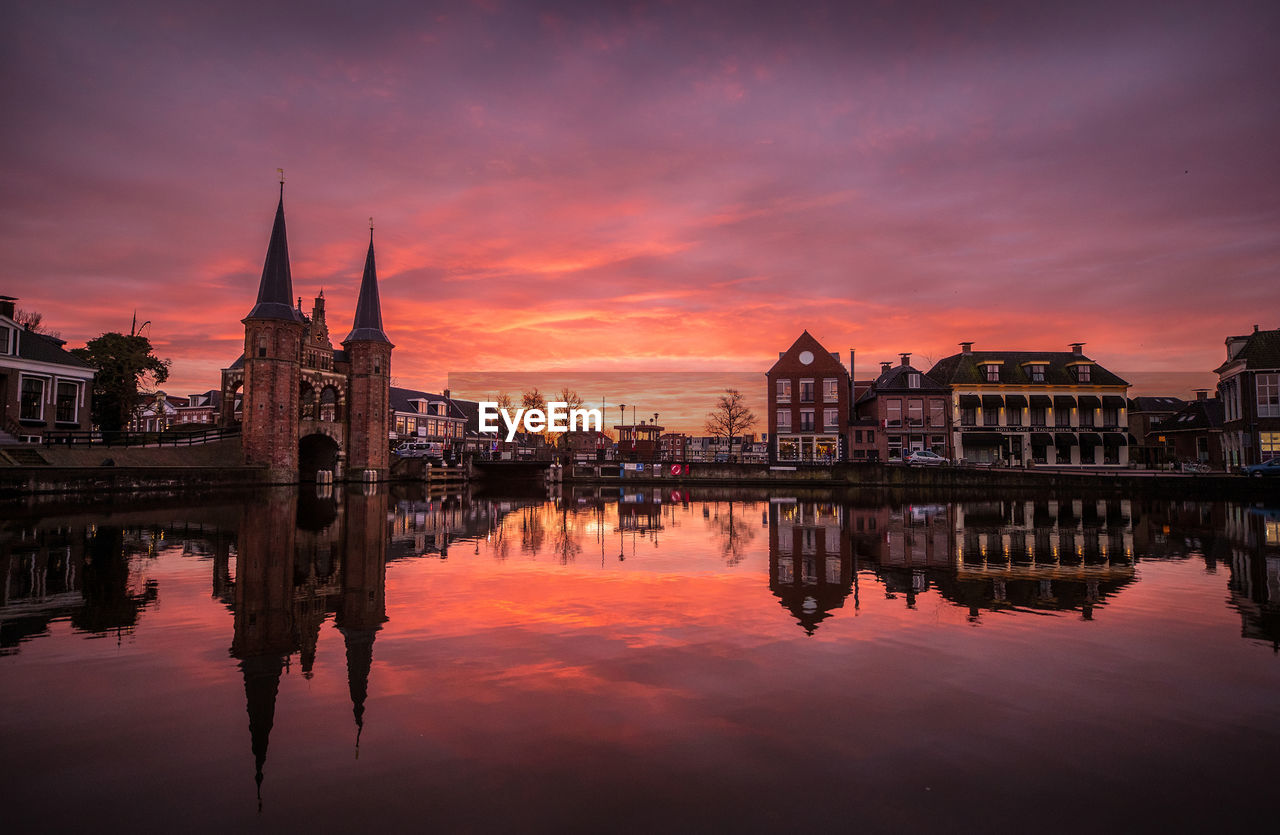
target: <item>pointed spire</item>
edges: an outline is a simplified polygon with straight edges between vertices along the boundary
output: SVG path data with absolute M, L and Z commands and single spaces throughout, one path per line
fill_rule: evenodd
M 290 321 L 301 321 L 301 316 L 293 306 L 293 296 L 283 204 L 283 179 L 280 194 L 259 288 L 256 304 L 246 318 L 255 319 L 282 319 Z
M 240 665 L 244 676 L 251 740 L 251 746 L 255 761 L 255 782 L 257 786 L 259 807 L 261 812 L 261 790 L 270 735 L 274 721 L 274 713 L 281 673 L 285 664 L 285 658 L 281 656 L 256 656 L 245 659 Z
M 390 343 L 383 329 L 376 271 L 373 238 L 373 229 L 371 224 L 370 231 L 370 241 L 352 329 L 342 343 L 358 341 Z
M 349 690 L 357 732 L 356 737 L 356 756 L 358 757 L 360 737 L 363 729 L 363 719 L 368 691 L 368 684 L 372 663 L 373 646 L 378 628 L 340 628 L 345 644 Z

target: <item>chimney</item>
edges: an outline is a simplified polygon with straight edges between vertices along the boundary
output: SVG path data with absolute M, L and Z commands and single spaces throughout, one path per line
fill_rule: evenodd
M 900 357 L 901 365 L 905 367 L 910 365 L 910 361 L 911 353 L 900 353 Z
M 446 388 L 443 391 L 443 395 L 446 400 L 450 400 L 450 389 Z
M 959 344 L 962 349 L 962 354 L 971 354 L 972 350 L 973 342 L 963 342 Z
M 883 361 L 880 363 L 881 367 L 881 375 L 885 374 L 889 372 L 892 366 L 892 363 L 887 361 Z
M 5 296 L 0 296 L 0 314 L 11 319 L 14 317 L 16 310 L 16 304 L 17 298 Z
M 853 348 L 849 348 L 849 374 L 851 382 L 854 378 L 855 374 L 855 352 Z
M 1259 330 L 1259 325 L 1254 323 L 1253 328 L 1253 332 L 1258 334 Z
M 1070 346 L 1074 355 L 1083 355 L 1083 348 L 1085 343 L 1071 343 Z
M 1197 389 L 1193 391 L 1196 395 L 1196 401 L 1204 401 L 1207 399 L 1208 389 Z

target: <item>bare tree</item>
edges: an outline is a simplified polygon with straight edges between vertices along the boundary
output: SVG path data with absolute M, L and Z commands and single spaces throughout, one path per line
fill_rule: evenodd
M 758 420 L 747 405 L 744 397 L 738 389 L 725 389 L 725 394 L 719 396 L 715 410 L 708 413 L 704 428 L 709 434 L 718 438 L 727 438 L 728 442 L 730 461 L 734 460 L 733 447 L 735 438 L 754 426 Z
M 43 314 L 37 311 L 18 308 L 15 312 L 13 318 L 14 322 L 28 331 L 56 338 L 60 338 L 60 333 L 51 329 L 43 323 Z

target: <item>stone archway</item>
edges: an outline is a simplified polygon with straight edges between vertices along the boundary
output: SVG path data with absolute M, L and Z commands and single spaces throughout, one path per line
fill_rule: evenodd
M 338 441 L 324 433 L 314 433 L 302 437 L 299 442 L 298 469 L 299 481 L 305 483 L 315 481 L 317 472 L 321 470 L 336 470 L 339 464 L 341 449 Z

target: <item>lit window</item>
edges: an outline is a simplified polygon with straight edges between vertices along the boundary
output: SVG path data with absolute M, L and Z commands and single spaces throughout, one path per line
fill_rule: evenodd
M 789 403 L 791 399 L 791 379 L 780 380 L 776 380 L 776 393 L 775 402 L 780 403 Z
M 826 402 L 837 402 L 838 398 L 838 380 L 833 378 L 829 378 L 823 380 L 823 400 Z

